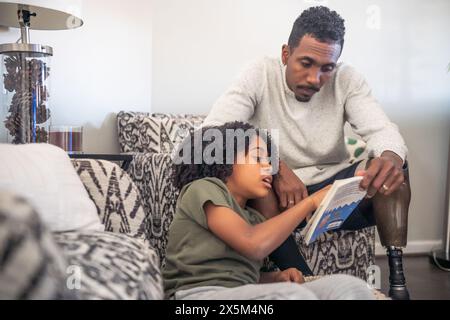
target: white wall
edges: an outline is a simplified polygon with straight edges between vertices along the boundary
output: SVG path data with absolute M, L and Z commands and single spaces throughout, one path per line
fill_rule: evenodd
M 152 30 L 151 21 L 147 14 L 151 10 L 149 1 L 133 0 L 84 0 L 83 5 L 84 25 L 80 29 L 60 31 L 31 31 L 32 42 L 49 45 L 55 50 L 52 60 L 52 83 L 51 109 L 53 113 L 52 121 L 53 125 L 83 125 L 85 130 L 84 139 L 84 151 L 106 153 L 119 151 L 115 118 L 117 112 L 123 110 L 133 110 L 150 111 L 151 104 L 152 48 Z M 0 32 L 0 43 L 14 43 L 20 36 L 19 30 L 2 28 Z M 4 137 L 0 137 L 0 141 L 4 141 Z
M 450 131 L 450 74 L 446 72 L 450 60 L 450 45 L 448 31 L 450 27 L 450 0 L 396 0 L 311 1 L 293 0 L 214 0 L 153 0 L 153 83 L 152 109 L 156 112 L 193 113 L 207 113 L 215 99 L 224 91 L 246 62 L 262 55 L 280 55 L 282 44 L 286 43 L 294 20 L 305 7 L 318 3 L 324 3 L 336 10 L 346 19 L 347 35 L 342 60 L 352 64 L 365 74 L 375 94 L 392 120 L 397 123 L 409 146 L 413 195 L 411 206 L 409 226 L 409 251 L 427 251 L 442 241 L 445 210 L 445 189 Z
M 450 60 L 450 44 L 448 40 L 450 1 L 444 0 L 371 0 L 283 0 L 151 0 L 86 0 L 83 8 L 85 24 L 82 28 L 70 31 L 32 32 L 34 42 L 53 46 L 55 53 L 53 60 L 53 123 L 62 125 L 66 124 L 83 125 L 85 129 L 85 152 L 118 152 L 114 113 L 122 110 L 134 110 L 181 113 L 207 113 L 215 99 L 224 91 L 243 66 L 250 60 L 263 55 L 280 55 L 281 45 L 286 42 L 294 20 L 304 8 L 316 3 L 326 4 L 335 9 L 345 18 L 348 31 L 342 60 L 352 64 L 365 74 L 388 115 L 399 125 L 410 149 L 411 176 L 413 191 L 409 227 L 410 250 L 426 250 L 442 241 L 445 209 L 445 189 L 450 133 L 450 74 L 446 71 Z M 15 42 L 19 34 L 17 29 L 0 29 L 0 43 Z

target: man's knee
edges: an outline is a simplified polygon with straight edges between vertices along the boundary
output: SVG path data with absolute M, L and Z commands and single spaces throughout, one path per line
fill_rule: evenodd
M 409 177 L 409 166 L 406 160 L 403 169 L 404 181 L 397 190 L 389 195 L 384 195 L 378 192 L 375 195 L 371 200 L 375 203 L 385 205 L 375 205 L 375 208 L 383 208 L 384 211 L 387 204 L 388 208 L 393 206 L 388 204 L 394 202 L 398 205 L 403 206 L 407 209 L 409 206 L 411 195 L 411 189 Z M 373 158 L 369 158 L 360 162 L 357 167 L 355 174 L 360 170 L 366 170 L 370 166 L 370 162 L 374 159 Z
M 372 199 L 374 206 L 375 210 L 379 209 L 384 210 L 399 210 L 397 208 L 402 208 L 407 211 L 408 211 L 411 198 L 411 189 L 409 181 L 409 177 L 406 176 L 404 182 L 400 185 L 396 191 L 388 195 L 385 195 L 378 192 Z

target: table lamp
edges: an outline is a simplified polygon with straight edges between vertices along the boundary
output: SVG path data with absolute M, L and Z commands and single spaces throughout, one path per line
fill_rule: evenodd
M 10 0 L 4 1 L 0 0 L 0 26 L 20 28 L 20 38 L 16 43 L 0 44 L 1 103 L 1 109 L 4 114 L 0 120 L 0 127 L 5 126 L 7 142 L 16 144 L 33 143 L 47 143 L 49 136 L 49 127 L 51 123 L 51 113 L 49 104 L 50 92 L 50 78 L 51 72 L 50 59 L 53 55 L 53 49 L 49 46 L 38 44 L 32 44 L 30 40 L 30 30 L 60 30 L 77 28 L 83 25 L 81 17 L 81 0 Z

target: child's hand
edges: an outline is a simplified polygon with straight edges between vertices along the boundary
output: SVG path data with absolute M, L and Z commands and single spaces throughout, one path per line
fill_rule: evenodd
M 298 283 L 300 284 L 305 282 L 302 274 L 298 269 L 294 268 L 290 268 L 283 271 L 278 272 L 274 280 L 274 282 L 293 282 Z
M 308 197 L 312 203 L 313 205 L 313 210 L 315 211 L 318 207 L 327 194 L 331 187 L 331 185 L 328 185 L 328 186 L 320 190 L 313 194 Z

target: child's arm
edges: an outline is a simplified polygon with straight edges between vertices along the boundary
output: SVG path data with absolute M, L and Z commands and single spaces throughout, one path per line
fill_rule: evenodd
M 249 224 L 235 212 L 229 208 L 214 205 L 210 202 L 205 203 L 204 208 L 206 214 L 208 227 L 213 233 L 228 245 L 241 254 L 253 260 L 262 260 L 282 244 L 305 217 L 316 209 L 330 188 L 326 188 L 308 197 L 293 207 L 274 217 L 260 224 L 253 226 Z

